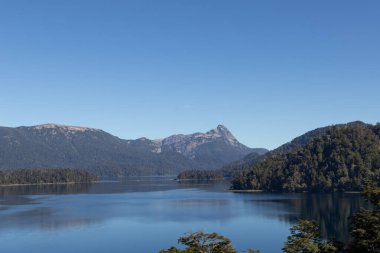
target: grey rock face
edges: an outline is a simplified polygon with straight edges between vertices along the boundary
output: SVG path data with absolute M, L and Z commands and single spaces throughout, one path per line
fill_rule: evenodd
M 249 148 L 238 142 L 236 138 L 232 134 L 226 127 L 222 125 L 218 125 L 218 127 L 209 131 L 205 133 L 197 133 L 186 135 L 181 134 L 177 135 L 173 135 L 164 139 L 154 141 L 156 149 L 155 151 L 159 153 L 160 152 L 170 151 L 180 153 L 188 157 L 195 158 L 195 151 L 201 146 L 205 144 L 215 142 L 217 141 L 235 148 L 243 150 L 249 150 Z
M 238 142 L 228 129 L 221 125 L 216 128 L 205 133 L 197 133 L 186 135 L 175 135 L 159 140 L 152 140 L 145 138 L 134 140 L 124 140 L 98 129 L 54 124 L 45 124 L 36 126 L 11 128 L 7 127 L 0 127 L 0 169 L 33 168 L 84 168 L 101 170 L 110 168 L 126 171 L 133 171 L 133 174 L 174 174 L 186 169 L 216 169 L 228 163 L 242 158 L 253 150 Z

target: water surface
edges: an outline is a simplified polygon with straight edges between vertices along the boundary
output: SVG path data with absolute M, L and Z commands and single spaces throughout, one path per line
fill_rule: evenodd
M 90 184 L 27 186 L 16 186 L 0 187 L 0 252 L 15 253 L 50 253 L 85 252 L 96 253 L 105 252 L 120 253 L 124 252 L 153 253 L 176 244 L 177 238 L 187 232 L 203 230 L 207 232 L 217 232 L 230 238 L 237 249 L 241 252 L 249 248 L 259 249 L 264 253 L 280 252 L 284 242 L 289 234 L 289 228 L 300 218 L 314 219 L 319 221 L 323 236 L 343 240 L 348 240 L 348 217 L 366 204 L 359 194 L 278 194 L 256 193 L 233 193 L 225 191 L 228 187 L 228 183 L 192 184 L 177 183 L 169 178 L 135 178 L 120 182 L 107 182 Z

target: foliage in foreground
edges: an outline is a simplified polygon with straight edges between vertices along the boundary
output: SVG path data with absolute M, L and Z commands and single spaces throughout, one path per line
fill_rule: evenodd
M 367 199 L 373 206 L 373 210 L 363 210 L 356 214 L 351 220 L 352 225 L 351 230 L 351 235 L 353 239 L 349 245 L 348 252 L 353 253 L 359 252 L 364 253 L 380 253 L 380 188 L 371 187 L 366 189 L 364 193 Z
M 236 248 L 235 250 L 231 244 L 230 239 L 216 233 L 212 233 L 210 234 L 202 232 L 195 232 L 186 235 L 178 239 L 178 243 L 182 244 L 187 247 L 182 250 L 175 247 L 172 247 L 166 250 L 161 250 L 160 253 L 237 253 Z M 258 253 L 260 252 L 251 250 L 250 253 Z
M 337 249 L 332 242 L 327 242 L 322 240 L 320 235 L 319 228 L 315 221 L 301 220 L 300 219 L 299 223 L 294 226 L 290 229 L 291 234 L 288 238 L 287 242 L 285 242 L 285 246 L 282 250 L 287 253 L 296 253 L 300 252 L 309 253 L 330 253 L 337 252 Z

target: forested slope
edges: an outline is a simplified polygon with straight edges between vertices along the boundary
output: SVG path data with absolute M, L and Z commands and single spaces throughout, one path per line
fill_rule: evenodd
M 364 184 L 368 181 L 379 182 L 380 178 L 380 124 L 375 125 L 361 124 L 350 124 L 346 125 L 339 125 L 331 127 L 322 135 L 313 139 L 310 143 L 302 147 L 296 148 L 286 153 L 274 154 L 267 157 L 262 161 L 254 165 L 246 172 L 236 176 L 232 182 L 232 189 L 257 189 L 269 191 L 349 191 L 361 190 Z

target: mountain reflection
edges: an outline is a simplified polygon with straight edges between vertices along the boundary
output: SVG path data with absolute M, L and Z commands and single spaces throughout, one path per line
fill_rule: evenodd
M 23 229 L 38 228 L 44 230 L 55 230 L 74 227 L 79 227 L 95 223 L 100 222 L 98 219 L 94 220 L 90 218 L 78 217 L 70 217 L 70 219 L 63 218 L 55 214 L 54 208 L 48 207 L 37 207 L 29 210 L 23 211 L 18 212 L 7 215 L 2 216 L 2 220 L 0 224 L 0 227 L 2 230 L 12 228 Z
M 93 184 L 45 184 L 41 185 L 25 185 L 3 186 L 0 187 L 0 196 L 6 197 L 9 196 L 32 195 L 49 194 L 71 194 L 84 193 L 88 193 L 93 186 Z

